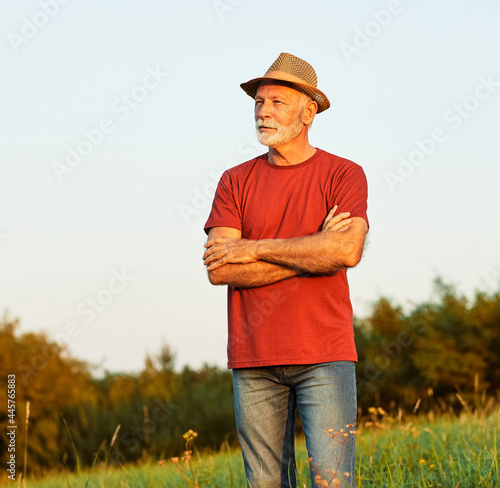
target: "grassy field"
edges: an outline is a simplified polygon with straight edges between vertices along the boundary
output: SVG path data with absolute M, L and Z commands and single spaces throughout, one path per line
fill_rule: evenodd
M 390 417 L 381 410 L 371 409 L 371 418 L 364 421 L 357 429 L 357 466 L 358 488 L 411 487 L 500 487 L 499 457 L 500 431 L 500 410 L 486 416 L 480 414 L 464 413 L 459 416 L 419 417 Z M 184 474 L 192 481 L 187 482 L 170 459 L 161 464 L 157 462 L 135 466 L 113 467 L 100 465 L 89 471 L 73 474 L 55 473 L 41 480 L 30 479 L 20 485 L 32 488 L 161 488 L 166 487 L 171 488 L 195 486 L 187 468 Z M 199 457 L 194 455 L 191 461 L 199 487 L 235 488 L 246 487 L 241 456 L 238 450 L 220 452 L 202 452 Z M 299 487 L 311 487 L 303 438 L 297 441 L 297 455 Z M 18 482 L 2 481 L 1 487 L 18 486 Z

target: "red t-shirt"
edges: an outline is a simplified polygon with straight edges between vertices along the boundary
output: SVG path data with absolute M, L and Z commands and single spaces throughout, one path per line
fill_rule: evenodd
M 295 277 L 265 286 L 246 289 L 228 286 L 228 368 L 238 368 L 278 365 L 313 364 L 340 360 L 357 361 L 352 322 L 352 311 L 345 269 L 330 276 L 305 276 Z M 241 230 L 243 238 L 254 240 L 297 237 L 320 232 L 325 217 L 334 205 L 338 205 L 337 213 L 349 211 L 352 217 L 363 217 L 367 222 L 367 184 L 365 175 L 360 165 L 318 149 L 311 158 L 299 164 L 288 166 L 278 166 L 269 162 L 266 154 L 227 170 L 222 176 L 217 189 L 210 215 L 205 225 L 206 232 L 213 227 L 229 227 Z

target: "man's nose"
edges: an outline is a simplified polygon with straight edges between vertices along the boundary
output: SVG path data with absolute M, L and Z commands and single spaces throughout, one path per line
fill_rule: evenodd
M 260 119 L 269 118 L 271 114 L 271 104 L 264 102 L 258 106 L 256 107 L 255 114 L 257 119 L 262 118 Z

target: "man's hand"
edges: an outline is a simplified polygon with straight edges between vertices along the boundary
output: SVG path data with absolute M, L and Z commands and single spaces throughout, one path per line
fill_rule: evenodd
M 209 271 L 213 270 L 226 264 L 246 264 L 258 261 L 255 246 L 256 241 L 239 238 L 218 238 L 209 241 L 204 245 L 207 249 L 203 255 L 204 263 Z
M 338 206 L 336 204 L 330 211 L 324 221 L 322 227 L 322 231 L 332 231 L 343 232 L 349 230 L 349 225 L 352 221 L 349 219 L 350 213 L 348 212 L 341 213 L 336 216 L 334 216 L 336 209 L 337 211 Z

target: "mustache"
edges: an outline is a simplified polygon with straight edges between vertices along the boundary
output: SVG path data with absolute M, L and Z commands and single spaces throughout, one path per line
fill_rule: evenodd
M 267 121 L 260 119 L 256 121 L 256 127 L 258 128 L 262 127 L 269 128 L 273 128 L 277 129 L 280 128 L 280 125 L 276 123 L 270 122 L 272 121 Z

